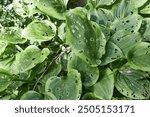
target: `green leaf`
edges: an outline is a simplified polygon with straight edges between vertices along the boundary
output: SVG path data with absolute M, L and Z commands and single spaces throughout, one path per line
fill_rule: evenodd
M 53 93 L 56 97 L 56 98 L 60 100 L 60 99 L 63 100 L 76 100 L 80 98 L 81 94 L 82 85 L 80 75 L 76 70 L 71 70 L 69 71 L 67 76 L 60 77 L 54 76 L 48 79 L 45 86 L 45 92 L 49 92 Z
M 130 15 L 124 18 L 118 19 L 117 19 L 112 23 L 111 28 L 112 30 L 116 31 L 121 30 L 125 30 L 131 32 L 131 33 L 136 32 L 138 31 L 141 25 L 142 21 L 142 17 L 140 15 L 134 14 L 132 15 Z
M 136 7 L 140 7 L 144 5 L 148 0 L 133 0 L 134 3 Z
M 33 91 L 29 91 L 25 93 L 24 93 L 20 99 L 21 100 L 41 100 L 42 98 L 41 94 L 37 93 L 39 92 Z
M 7 87 L 11 84 L 12 78 L 12 76 L 6 71 L 2 69 L 0 69 L 0 92 L 5 91 L 3 90 L 7 89 Z
M 92 66 L 96 66 L 100 64 L 101 63 L 100 59 L 105 52 L 105 46 L 106 40 L 98 24 L 95 23 L 88 20 L 86 16 L 86 13 L 80 8 L 76 8 L 78 9 L 71 10 L 67 15 L 67 29 L 66 40 L 67 42 L 70 46 L 73 51 L 82 59 L 88 63 Z
M 145 14 L 150 14 L 150 2 L 146 7 L 141 10 L 140 13 Z
M 131 33 L 127 31 L 121 30 L 118 31 L 112 36 L 110 40 L 120 48 L 126 57 L 127 57 L 127 55 L 129 51 L 130 50 L 134 47 L 136 43 L 140 42 L 142 39 L 140 33 L 136 32 L 135 33 Z
M 21 36 L 21 29 L 17 27 L 2 27 L 4 28 L 0 29 L 1 33 L 0 34 L 0 42 L 3 42 L 13 44 L 21 44 L 26 42 L 26 39 L 23 39 Z
M 110 100 L 111 99 L 113 95 L 114 85 L 114 79 L 113 72 L 109 69 L 107 67 L 107 69 L 103 71 L 100 77 L 100 79 L 92 88 L 92 90 L 95 96 L 96 97 L 100 99 Z
M 1 55 L 5 50 L 5 49 L 7 46 L 7 44 L 3 42 L 0 42 L 0 57 Z
M 43 48 L 45 49 L 41 50 L 36 46 L 33 45 L 29 46 L 24 50 L 21 52 L 17 53 L 14 61 L 12 64 L 10 69 L 13 74 L 18 74 L 20 72 L 24 72 L 31 69 L 37 65 L 38 64 L 43 62 L 47 57 L 50 53 L 49 49 L 47 48 Z
M 68 1 L 64 0 L 56 0 L 58 1 L 54 0 L 36 0 L 35 5 L 36 3 L 37 8 L 43 12 L 44 13 L 48 15 L 57 19 L 64 20 L 65 19 L 64 15 L 66 11 L 66 5 Z
M 127 97 L 131 98 L 132 99 L 149 99 L 150 95 L 150 82 L 145 78 L 148 76 L 145 72 L 137 70 L 135 70 L 129 67 L 125 67 L 123 68 L 122 68 L 117 72 L 115 78 L 116 76 L 115 86 L 119 92 Z
M 110 41 L 108 41 L 106 45 L 106 51 L 105 56 L 104 54 L 101 60 L 102 61 L 101 65 L 104 66 L 102 65 L 107 65 L 107 64 L 117 60 L 123 57 L 123 54 L 120 48 L 112 42 Z
M 108 27 L 114 19 L 113 18 L 113 13 L 109 10 L 102 8 L 97 9 L 99 10 L 95 9 L 91 10 L 90 13 L 90 20 L 94 21 L 95 22 L 96 22 L 103 27 Z
M 42 42 L 51 40 L 56 34 L 56 26 L 51 22 L 47 20 L 43 20 L 45 21 L 34 21 L 29 24 L 22 32 L 22 37 L 23 37 L 30 40 L 31 41 L 35 41 Z
M 150 43 L 144 42 L 142 42 L 138 44 L 129 52 L 128 56 L 128 60 L 131 67 L 135 69 L 139 69 L 145 71 L 150 71 Z
M 117 4 L 113 6 L 112 10 L 114 14 L 114 18 L 123 18 L 129 15 L 132 15 L 133 13 L 137 13 L 138 10 L 137 10 L 133 1 L 134 0 L 120 0 L 122 1 Z
M 75 55 L 71 55 L 69 60 L 68 61 L 68 69 L 75 69 L 79 71 L 81 75 L 82 80 L 82 84 L 86 87 L 90 87 L 95 84 L 99 77 L 99 71 L 97 67 L 92 67 L 77 56 Z
M 29 16 L 29 17 L 36 13 L 40 12 L 39 11 L 36 7 L 34 3 L 37 1 L 35 0 L 13 0 L 13 1 L 12 5 L 14 9 L 17 14 L 23 17 L 25 17 Z

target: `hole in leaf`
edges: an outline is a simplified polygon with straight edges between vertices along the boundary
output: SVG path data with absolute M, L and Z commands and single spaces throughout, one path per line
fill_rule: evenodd
M 35 58 L 32 58 L 32 60 L 35 60 Z
M 131 21 L 127 20 L 126 23 L 129 23 Z

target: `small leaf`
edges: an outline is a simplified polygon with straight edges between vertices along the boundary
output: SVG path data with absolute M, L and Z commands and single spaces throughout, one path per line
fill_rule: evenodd
M 132 15 L 134 13 L 138 13 L 138 11 L 133 1 L 135 0 L 121 0 L 119 3 L 113 6 L 112 10 L 114 14 L 114 18 L 123 18 L 129 16 L 127 15 Z
M 106 45 L 106 52 L 103 56 L 101 60 L 102 61 L 101 65 L 104 66 L 102 65 L 107 65 L 107 64 L 117 60 L 123 57 L 123 54 L 120 48 L 112 42 L 110 41 L 108 41 Z
M 68 60 L 68 69 L 75 69 L 79 71 L 77 72 L 80 72 L 82 80 L 83 85 L 86 87 L 90 87 L 95 84 L 99 77 L 99 71 L 97 67 L 92 67 L 77 56 L 75 55 L 70 55 L 70 60 Z
M 147 6 L 140 11 L 141 14 L 150 14 L 150 2 Z
M 66 5 L 68 1 L 64 0 L 66 1 L 62 0 L 36 0 L 36 2 L 35 2 L 38 9 L 42 11 L 44 13 L 48 15 L 57 19 L 64 20 L 65 19 L 64 15 L 66 11 Z
M 95 96 L 96 97 L 100 99 L 110 100 L 111 99 L 113 95 L 114 83 L 114 79 L 113 72 L 109 69 L 105 69 L 107 70 L 103 71 L 100 77 L 100 79 L 92 88 L 92 90 Z
M 140 42 L 142 43 L 137 44 L 133 49 L 129 51 L 128 56 L 128 60 L 131 67 L 135 69 L 139 69 L 145 71 L 150 71 L 150 43 L 144 42 Z
M 42 42 L 51 40 L 56 34 L 56 26 L 51 22 L 47 20 L 43 20 L 45 21 L 34 21 L 29 24 L 22 32 L 22 37 L 23 37 L 32 41 L 35 41 Z
M 55 95 L 56 98 L 60 100 L 76 100 L 80 98 L 81 94 L 82 85 L 80 77 L 80 74 L 75 70 L 71 70 L 69 71 L 67 76 L 60 77 L 54 76 L 49 78 L 46 83 L 45 88 L 45 92 L 50 92 Z
M 136 43 L 140 42 L 142 39 L 140 33 L 136 32 L 137 33 L 131 33 L 127 31 L 121 30 L 119 31 L 118 31 L 112 36 L 110 40 L 120 48 L 126 57 L 127 57 L 127 55 L 130 49 L 131 50 L 136 44 Z
M 0 38 L 0 42 L 3 42 L 13 44 L 21 44 L 26 42 L 26 39 L 23 39 L 21 36 L 21 29 L 17 27 L 6 27 L 1 29 Z
M 111 28 L 112 30 L 116 31 L 121 30 L 125 30 L 131 32 L 131 33 L 136 32 L 138 31 L 141 25 L 142 21 L 142 17 L 140 15 L 134 14 L 132 15 L 130 15 L 126 17 L 121 19 L 117 19 L 112 23 Z
M 11 84 L 12 78 L 12 76 L 6 71 L 2 69 L 0 69 L 0 92 L 5 91 L 3 90 L 7 89 L 7 87 Z
M 140 7 L 144 5 L 148 0 L 133 0 L 136 7 Z
M 28 46 L 25 50 L 21 52 L 16 54 L 16 57 L 10 69 L 13 74 L 17 74 L 21 72 L 24 72 L 31 69 L 37 65 L 38 64 L 43 62 L 47 57 L 50 53 L 49 49 L 47 48 L 42 49 L 44 50 L 40 50 L 37 46 L 31 45 L 32 46 Z
M 41 100 L 42 98 L 41 94 L 37 93 L 39 92 L 33 91 L 29 91 L 25 93 L 24 93 L 20 99 L 21 100 Z
M 118 91 L 127 97 L 131 98 L 132 99 L 149 99 L 150 95 L 150 83 L 146 78 L 148 75 L 144 72 L 139 70 L 135 70 L 129 67 L 126 67 L 122 68 L 117 72 L 115 77 L 116 77 L 115 87 L 116 87 Z

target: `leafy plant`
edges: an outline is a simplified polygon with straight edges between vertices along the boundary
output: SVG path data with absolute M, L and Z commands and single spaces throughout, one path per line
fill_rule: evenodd
M 0 3 L 0 99 L 14 100 L 18 99 L 23 100 L 90 100 L 133 99 L 150 99 L 150 19 L 150 0 L 1 0 Z

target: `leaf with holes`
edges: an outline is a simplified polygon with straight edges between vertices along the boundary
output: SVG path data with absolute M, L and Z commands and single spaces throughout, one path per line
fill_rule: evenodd
M 109 100 L 111 99 L 113 95 L 114 83 L 114 79 L 113 72 L 109 69 L 108 68 L 106 69 L 105 70 L 101 72 L 101 75 L 98 82 L 92 87 L 92 90 L 95 96 L 96 97 L 100 99 Z
M 67 18 L 67 27 L 66 40 L 67 42 L 75 53 L 82 59 L 88 63 L 92 66 L 96 66 L 100 64 L 101 63 L 100 59 L 105 52 L 105 46 L 106 40 L 98 24 L 95 23 L 88 20 L 86 16 L 86 13 L 80 8 L 76 8 L 78 9 L 71 10 L 68 14 L 66 20 Z
M 67 76 L 60 77 L 54 76 L 55 77 L 50 77 L 47 81 L 45 87 L 45 92 L 50 92 L 54 94 L 57 99 L 66 100 L 75 100 L 80 99 L 82 89 L 82 85 L 80 75 L 76 70 L 71 70 L 69 71 Z
M 150 14 L 150 2 L 146 7 L 141 10 L 140 13 L 145 14 Z
M 22 32 L 22 37 L 23 37 L 30 40 L 31 41 L 33 41 L 42 42 L 51 40 L 56 34 L 56 26 L 51 22 L 47 20 L 43 20 L 45 21 L 34 21 L 29 24 Z
M 79 71 L 81 75 L 83 85 L 86 87 L 90 87 L 96 83 L 99 77 L 99 69 L 96 67 L 92 67 L 77 56 L 72 54 L 71 56 L 70 54 L 70 58 L 68 62 L 68 69 L 75 69 Z
M 102 61 L 101 65 L 104 66 L 102 65 L 107 65 L 107 64 L 117 60 L 123 57 L 123 54 L 121 50 L 117 45 L 110 41 L 108 41 L 106 45 L 106 52 L 103 56 L 101 60 L 102 60 Z
M 113 34 L 110 40 L 120 48 L 125 56 L 127 57 L 127 55 L 129 51 L 130 50 L 139 42 L 143 39 L 142 38 L 140 34 L 141 33 L 135 32 L 137 33 L 131 33 L 127 31 L 121 30 L 117 31 L 114 35 Z
M 138 11 L 138 9 L 136 8 L 133 0 L 120 0 L 122 1 L 117 4 L 113 6 L 112 11 L 114 15 L 114 18 L 123 18 L 129 15 L 133 15 L 131 14 L 139 12 Z
M 133 0 L 136 7 L 140 7 L 144 5 L 148 0 Z
M 11 84 L 12 78 L 12 76 L 6 71 L 2 69 L 0 69 L 0 92 L 5 91 L 3 90 L 7 89 L 7 87 Z
M 150 71 L 150 43 L 144 42 L 142 42 L 140 43 L 131 50 L 129 51 L 128 55 L 128 59 L 130 66 L 136 69 L 139 69 L 145 71 Z
M 17 14 L 23 17 L 25 17 L 29 16 L 29 17 L 36 13 L 40 12 L 36 7 L 34 3 L 37 1 L 35 0 L 13 0 L 13 1 L 12 5 L 14 9 Z
M 26 39 L 23 39 L 21 36 L 21 29 L 17 27 L 4 27 L 6 28 L 3 27 L 0 31 L 1 31 L 0 36 L 0 42 L 3 42 L 13 44 L 22 44 L 26 42 Z
M 20 99 L 21 100 L 41 100 L 42 99 L 42 95 L 35 91 L 29 91 L 25 93 L 24 93 Z
M 142 17 L 140 15 L 134 14 L 132 15 L 130 15 L 126 17 L 121 19 L 117 19 L 112 23 L 111 28 L 112 30 L 116 31 L 121 30 L 125 30 L 131 32 L 131 33 L 136 32 L 138 31 L 141 25 L 142 21 Z
M 19 72 L 24 72 L 33 68 L 34 67 L 38 64 L 43 62 L 47 57 L 50 53 L 49 49 L 47 48 L 42 49 L 44 50 L 40 50 L 37 46 L 31 45 L 32 46 L 28 46 L 26 49 L 21 52 L 17 53 L 15 59 L 10 68 L 11 73 L 16 74 L 21 73 Z
M 57 19 L 64 20 L 65 19 L 64 15 L 66 11 L 66 5 L 68 1 L 64 0 L 56 0 L 58 1 L 54 0 L 36 0 L 35 5 L 36 3 L 37 8 L 44 13 L 48 15 Z
M 145 73 L 145 72 L 137 70 L 135 70 L 129 67 L 124 67 L 122 68 L 118 71 L 117 72 L 115 76 L 116 77 L 115 86 L 119 92 L 127 97 L 131 98 L 132 99 L 149 99 L 150 95 L 150 84 L 149 80 L 146 79 L 147 76 L 148 78 L 148 74 Z

